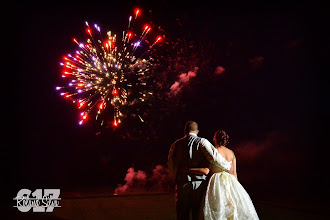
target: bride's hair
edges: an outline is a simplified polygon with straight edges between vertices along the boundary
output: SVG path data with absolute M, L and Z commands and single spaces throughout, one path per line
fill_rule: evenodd
M 213 139 L 216 145 L 222 146 L 226 146 L 229 142 L 229 137 L 225 131 L 221 129 L 217 131 L 216 131 Z

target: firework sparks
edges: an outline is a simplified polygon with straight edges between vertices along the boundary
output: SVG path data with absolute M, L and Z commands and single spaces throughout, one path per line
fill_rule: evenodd
M 147 85 L 150 72 L 154 65 L 152 56 L 148 54 L 148 51 L 162 40 L 164 36 L 157 36 L 153 38 L 148 36 L 152 30 L 151 24 L 146 24 L 138 31 L 134 24 L 141 14 L 141 9 L 136 9 L 133 16 L 129 16 L 127 30 L 123 31 L 123 35 L 121 41 L 117 41 L 117 35 L 108 30 L 106 38 L 102 36 L 101 28 L 96 24 L 92 27 L 86 20 L 86 32 L 88 36 L 87 40 L 82 42 L 73 37 L 73 42 L 77 44 L 78 50 L 73 53 L 63 57 L 63 61 L 59 64 L 63 67 L 62 77 L 69 81 L 66 87 L 57 86 L 56 90 L 60 91 L 60 95 L 76 104 L 80 112 L 80 119 L 78 124 L 81 125 L 90 118 L 95 117 L 95 120 L 99 120 L 102 126 L 106 117 L 102 117 L 105 111 L 113 113 L 113 126 L 117 127 L 127 115 L 127 108 L 141 102 L 145 102 L 153 93 Z M 144 50 L 141 55 L 136 55 L 137 50 Z M 144 122 L 140 115 L 141 122 Z M 135 33 L 133 32 L 133 26 Z

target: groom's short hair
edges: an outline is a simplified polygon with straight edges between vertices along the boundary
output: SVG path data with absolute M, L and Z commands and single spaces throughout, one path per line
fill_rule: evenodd
M 188 121 L 185 126 L 184 132 L 186 133 L 184 134 L 189 134 L 189 132 L 196 131 L 198 131 L 198 124 L 194 121 Z

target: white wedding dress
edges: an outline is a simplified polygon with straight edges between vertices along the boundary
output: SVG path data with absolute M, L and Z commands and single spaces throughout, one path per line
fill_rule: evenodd
M 247 192 L 234 176 L 225 171 L 220 168 L 213 165 L 210 171 L 214 173 L 210 178 L 205 197 L 204 214 L 204 219 L 207 220 L 257 220 L 259 219 L 251 199 Z

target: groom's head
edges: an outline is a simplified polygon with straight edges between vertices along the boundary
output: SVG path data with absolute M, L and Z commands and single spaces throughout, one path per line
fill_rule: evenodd
M 186 135 L 190 133 L 193 133 L 198 134 L 199 130 L 198 129 L 198 124 L 194 121 L 188 121 L 185 126 L 184 132 Z

